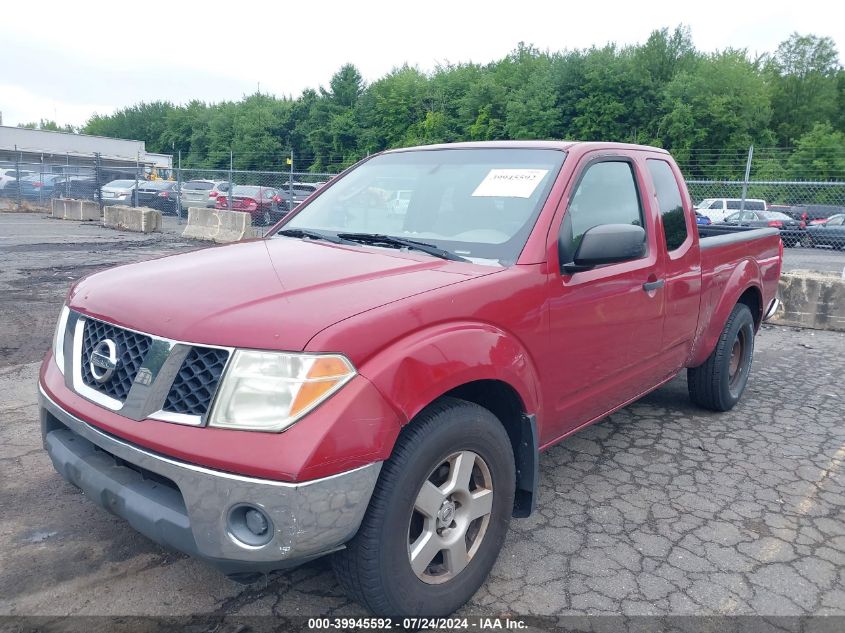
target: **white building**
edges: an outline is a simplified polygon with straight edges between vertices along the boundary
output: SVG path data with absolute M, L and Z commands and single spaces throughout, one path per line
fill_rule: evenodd
M 19 163 L 31 165 L 40 164 L 44 172 L 59 172 L 66 171 L 68 167 L 81 165 L 92 166 L 97 153 L 103 166 L 134 166 L 137 162 L 148 172 L 152 167 L 160 171 L 172 169 L 172 155 L 147 152 L 143 141 L 131 140 L 62 132 L 5 126 L 0 126 L 0 163 L 5 164 Z

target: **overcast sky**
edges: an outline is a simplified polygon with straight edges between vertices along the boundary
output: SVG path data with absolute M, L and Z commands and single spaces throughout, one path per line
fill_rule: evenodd
M 427 71 L 444 62 L 486 62 L 503 57 L 521 41 L 551 50 L 643 42 L 653 29 L 689 24 L 696 47 L 705 51 L 744 46 L 752 53 L 770 52 L 793 31 L 833 37 L 843 59 L 845 51 L 845 5 L 844 1 L 795 0 L 690 2 L 683 0 L 598 1 L 570 3 L 562 1 L 436 0 L 413 2 L 371 0 L 294 2 L 212 1 L 136 2 L 117 7 L 115 2 L 38 0 L 3 3 L 0 13 L 0 109 L 5 126 L 44 119 L 79 125 L 95 112 L 105 114 L 132 103 L 162 99 L 180 103 L 194 98 L 209 101 L 233 99 L 257 91 L 296 96 L 305 88 L 323 86 L 343 63 L 353 62 L 369 82 L 405 62 Z

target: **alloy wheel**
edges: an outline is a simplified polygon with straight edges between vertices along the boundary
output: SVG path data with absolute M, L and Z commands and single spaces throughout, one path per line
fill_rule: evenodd
M 408 556 L 413 571 L 421 581 L 431 584 L 439 584 L 451 580 L 467 566 L 477 552 L 486 534 L 493 506 L 493 485 L 489 467 L 481 456 L 471 451 L 460 451 L 450 455 L 434 469 L 418 491 L 408 529 Z

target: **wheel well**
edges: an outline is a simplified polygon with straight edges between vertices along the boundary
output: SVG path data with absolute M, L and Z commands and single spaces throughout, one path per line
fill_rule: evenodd
M 752 286 L 743 292 L 737 302 L 747 305 L 751 311 L 755 326 L 755 330 L 758 329 L 762 320 L 763 312 L 762 299 L 761 294 L 758 288 Z
M 513 516 L 522 517 L 529 516 L 535 505 L 538 474 L 538 442 L 535 417 L 526 413 L 524 405 L 518 393 L 507 383 L 497 380 L 478 380 L 457 387 L 442 395 L 470 401 L 491 411 L 503 425 L 509 437 L 514 454 L 517 475 L 516 490 Z

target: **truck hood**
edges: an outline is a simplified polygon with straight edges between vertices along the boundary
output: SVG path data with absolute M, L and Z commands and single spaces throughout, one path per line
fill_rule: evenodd
M 273 238 L 215 247 L 110 269 L 84 278 L 71 291 L 68 304 L 72 309 L 132 329 L 180 341 L 238 347 L 300 351 L 316 333 L 341 320 L 400 299 L 500 270 L 492 267 L 436 259 L 426 255 L 368 247 L 350 247 L 290 238 Z

